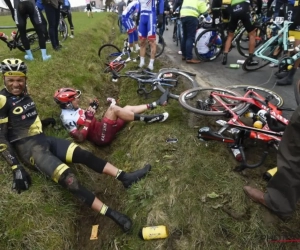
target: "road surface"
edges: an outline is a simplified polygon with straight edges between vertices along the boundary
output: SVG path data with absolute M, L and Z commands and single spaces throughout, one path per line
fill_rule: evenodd
M 293 85 L 283 86 L 279 86 L 275 85 L 276 79 L 274 75 L 278 68 L 270 68 L 269 66 L 254 72 L 245 72 L 242 68 L 236 69 L 227 68 L 221 64 L 222 55 L 213 62 L 205 62 L 198 64 L 188 64 L 184 61 L 180 60 L 182 56 L 177 53 L 179 49 L 173 41 L 172 39 L 173 29 L 174 25 L 169 25 L 169 30 L 165 30 L 163 37 L 164 37 L 166 45 L 164 53 L 166 53 L 171 60 L 178 64 L 178 67 L 187 70 L 194 71 L 197 75 L 197 81 L 200 86 L 207 86 L 224 87 L 232 85 L 255 85 L 270 89 L 280 94 L 284 101 L 284 107 L 295 108 L 296 104 L 293 88 Z M 241 57 L 235 48 L 228 55 L 228 64 L 237 62 L 237 60 L 245 60 L 242 56 Z M 295 76 L 295 81 L 300 79 L 300 74 L 298 70 Z M 284 114 L 288 119 L 292 112 L 284 112 Z

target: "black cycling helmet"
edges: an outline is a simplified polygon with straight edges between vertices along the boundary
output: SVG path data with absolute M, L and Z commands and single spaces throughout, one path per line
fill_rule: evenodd
M 1 63 L 1 71 L 4 76 L 26 76 L 27 71 L 27 67 L 25 63 L 22 60 L 13 58 L 8 58 L 10 59 L 4 59 Z

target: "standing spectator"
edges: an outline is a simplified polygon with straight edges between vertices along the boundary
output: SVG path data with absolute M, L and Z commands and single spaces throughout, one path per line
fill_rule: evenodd
M 122 14 L 126 7 L 126 2 L 125 4 L 124 0 L 122 0 L 117 4 L 117 8 L 119 17 L 119 23 L 120 33 L 123 33 L 124 28 L 123 30 L 122 19 Z
M 241 20 L 244 26 L 247 31 L 249 38 L 249 56 L 248 65 L 251 66 L 259 64 L 258 63 L 258 62 L 253 60 L 253 54 L 255 49 L 255 45 L 256 29 L 253 23 L 252 22 L 252 18 L 250 14 L 250 4 L 248 0 L 232 0 L 231 2 L 230 15 L 230 20 L 228 26 L 228 34 L 225 46 L 223 55 L 222 64 L 225 65 L 227 64 L 227 57 L 234 35 L 234 33 L 238 25 L 239 20 Z
M 126 7 L 122 14 L 122 24 L 126 30 L 128 34 L 128 39 L 131 52 L 136 52 L 140 49 L 138 43 L 138 33 L 136 28 L 136 24 L 133 20 L 133 19 L 139 10 L 140 9 L 140 5 L 138 0 L 134 0 Z M 134 50 L 133 45 L 135 45 L 135 49 Z
M 62 2 L 62 0 L 42 0 L 42 2 L 44 5 L 45 11 L 49 26 L 49 34 L 51 42 L 53 49 L 57 51 L 61 49 L 62 47 L 59 43 L 58 34 L 58 30 L 60 15 L 60 6 Z
M 154 63 L 156 52 L 156 22 L 158 30 L 162 26 L 163 22 L 164 2 L 163 0 L 159 0 L 157 5 L 159 9 L 157 17 L 156 5 L 155 0 L 140 0 L 140 16 L 138 32 L 139 32 L 140 44 L 140 62 L 139 67 L 141 68 L 145 65 L 145 60 L 146 46 L 147 38 L 151 48 L 151 52 L 150 61 L 148 66 L 148 70 L 154 70 Z
M 51 56 L 46 54 L 46 40 L 43 31 L 43 25 L 40 13 L 37 7 L 36 8 L 35 0 L 22 1 L 20 0 L 14 0 L 14 9 L 10 0 L 4 0 L 10 10 L 14 12 L 13 20 L 14 19 L 19 31 L 21 40 L 23 45 L 25 49 L 26 54 L 24 58 L 31 61 L 34 60 L 32 53 L 30 49 L 30 44 L 28 39 L 26 35 L 26 22 L 28 15 L 37 33 L 39 41 L 39 45 L 41 50 L 43 62 L 51 58 Z
M 62 8 L 62 14 L 64 18 L 66 15 L 69 23 L 71 33 L 70 38 L 74 38 L 74 26 L 72 21 L 71 6 L 69 0 L 64 0 L 63 4 L 61 10 Z
M 200 61 L 198 60 L 193 59 L 193 52 L 192 54 L 194 39 L 195 39 L 196 31 L 197 30 L 199 21 L 198 20 L 198 16 L 205 13 L 204 17 L 208 17 L 207 10 L 207 6 L 205 1 L 201 0 L 184 0 L 180 11 L 180 17 L 181 17 L 183 37 L 181 42 L 182 60 L 186 60 L 186 63 L 200 63 Z
M 170 7 L 168 1 L 166 0 L 164 0 L 164 6 L 163 21 L 162 25 L 159 30 L 159 33 L 161 37 L 162 37 L 165 30 L 166 25 L 167 21 L 167 15 L 169 15 L 170 11 Z M 160 40 L 157 42 L 162 43 L 162 41 Z M 157 10 L 158 12 L 158 7 Z
M 93 19 L 93 17 L 92 10 L 90 2 L 90 0 L 86 0 L 86 8 L 88 17 L 90 17 L 90 14 Z

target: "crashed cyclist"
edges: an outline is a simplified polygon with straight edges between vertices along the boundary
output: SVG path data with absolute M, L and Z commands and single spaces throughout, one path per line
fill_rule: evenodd
M 110 218 L 118 224 L 124 232 L 129 231 L 132 226 L 132 221 L 127 216 L 112 209 L 100 201 L 95 195 L 80 184 L 71 169 L 66 163 L 79 163 L 84 164 L 96 172 L 106 174 L 112 176 L 121 181 L 124 187 L 128 188 L 134 183 L 144 177 L 151 170 L 151 165 L 147 164 L 141 169 L 131 173 L 127 173 L 115 167 L 108 162 L 97 157 L 88 151 L 84 150 L 77 145 L 67 140 L 46 136 L 42 130 L 42 124 L 40 119 L 34 102 L 27 92 L 26 82 L 27 67 L 24 62 L 19 59 L 10 58 L 1 62 L 1 68 L 3 76 L 4 88 L 0 92 L 0 151 L 2 155 L 11 167 L 13 174 L 13 184 L 12 188 L 19 193 L 28 189 L 31 184 L 31 179 L 17 156 L 25 163 L 39 170 L 54 181 L 70 191 L 74 195 L 94 210 Z
M 70 134 L 75 140 L 75 141 L 82 142 L 87 139 L 97 145 L 100 146 L 106 145 L 112 142 L 117 132 L 123 128 L 128 121 L 143 121 L 147 123 L 162 122 L 168 118 L 168 113 L 166 112 L 161 114 L 147 115 L 139 114 L 149 109 L 153 109 L 160 105 L 162 106 L 167 104 L 168 92 L 167 90 L 156 102 L 135 106 L 129 106 L 121 107 L 117 106 L 115 100 L 111 98 L 110 101 L 111 103 L 103 118 L 99 122 L 94 116 L 94 115 L 99 105 L 98 99 L 92 101 L 86 111 L 80 108 L 79 106 L 81 91 L 70 88 L 61 88 L 54 93 L 54 100 L 60 107 L 62 109 L 60 117 L 64 127 L 68 130 Z

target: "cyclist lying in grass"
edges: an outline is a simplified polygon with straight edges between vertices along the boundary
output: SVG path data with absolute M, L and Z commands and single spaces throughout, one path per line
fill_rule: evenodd
M 95 113 L 99 105 L 99 101 L 95 99 L 91 102 L 86 110 L 81 109 L 79 106 L 81 91 L 70 88 L 61 88 L 55 92 L 54 97 L 55 102 L 59 105 L 62 110 L 60 118 L 65 128 L 69 131 L 71 136 L 76 140 L 74 141 L 82 142 L 86 139 L 100 146 L 106 145 L 112 142 L 117 132 L 124 127 L 125 123 L 129 121 L 143 121 L 147 123 L 162 122 L 168 118 L 168 113 L 166 112 L 161 114 L 147 115 L 140 114 L 149 109 L 153 109 L 157 107 L 157 105 L 163 106 L 167 104 L 168 92 L 167 90 L 156 102 L 135 106 L 130 106 L 120 107 L 116 105 L 116 101 L 112 98 L 107 99 L 111 103 L 103 118 L 99 121 L 94 118 Z

